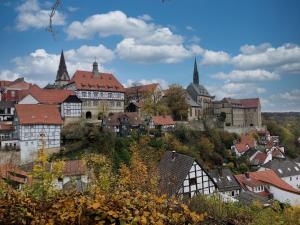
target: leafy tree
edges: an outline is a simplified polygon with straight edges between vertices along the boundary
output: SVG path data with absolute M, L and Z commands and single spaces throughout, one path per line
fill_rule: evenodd
M 159 90 L 151 90 L 144 94 L 144 95 L 142 98 L 142 105 L 141 110 L 144 115 L 149 116 L 163 115 L 168 113 L 168 109 L 162 100 L 163 93 Z
M 175 85 L 171 85 L 167 91 L 166 90 L 164 99 L 165 103 L 169 109 L 171 114 L 175 120 L 186 120 L 188 115 L 188 109 L 189 107 L 186 101 L 186 92 L 184 88 L 182 86 L 174 84 Z

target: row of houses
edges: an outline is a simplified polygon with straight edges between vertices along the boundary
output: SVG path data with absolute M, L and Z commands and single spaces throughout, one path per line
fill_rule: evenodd
M 245 204 L 249 204 L 255 201 L 259 201 L 263 204 L 270 204 L 271 200 L 276 200 L 282 203 L 287 203 L 293 205 L 300 205 L 300 164 L 291 160 L 287 161 L 274 161 L 270 162 L 256 172 L 248 172 L 244 174 L 234 175 L 229 169 L 219 168 L 214 170 L 208 171 L 194 158 L 180 153 L 167 151 L 164 155 L 159 163 L 160 185 L 160 190 L 164 193 L 170 196 L 176 195 L 181 198 L 190 198 L 199 193 L 205 195 L 218 194 L 223 201 L 227 201 L 234 202 L 239 201 Z

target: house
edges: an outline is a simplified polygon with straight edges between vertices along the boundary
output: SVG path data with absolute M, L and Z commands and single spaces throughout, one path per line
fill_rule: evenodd
M 31 178 L 28 175 L 28 173 L 21 169 L 17 166 L 13 164 L 3 164 L 5 165 L 0 165 L 0 179 L 4 180 L 9 182 L 13 187 L 18 188 L 22 185 L 27 183 L 28 184 L 32 183 L 31 182 Z
M 162 90 L 161 86 L 157 83 L 151 83 L 153 84 L 138 85 L 130 87 L 125 88 L 125 94 L 126 102 L 130 103 L 130 102 L 134 101 L 135 102 L 140 102 L 145 97 L 149 94 L 154 92 L 162 92 Z
M 17 137 L 18 137 L 20 145 L 21 157 L 21 161 L 30 161 L 34 159 L 38 151 L 42 147 L 43 141 L 48 152 L 56 151 L 60 149 L 60 139 L 61 127 L 63 123 L 61 116 L 58 109 L 56 105 L 49 105 L 27 104 L 16 104 L 16 117 L 14 123 Z
M 143 124 L 143 122 L 141 118 L 137 112 L 121 112 L 119 113 L 115 113 L 111 115 L 104 120 L 104 127 L 109 130 L 118 134 L 122 136 L 126 136 L 130 134 L 132 130 L 136 130 L 140 129 Z
M 213 179 L 209 174 L 202 166 L 199 162 L 192 157 L 182 154 L 176 152 L 166 151 L 161 160 L 158 167 L 159 177 L 160 178 L 159 185 L 161 192 L 170 196 L 177 196 L 185 198 L 190 198 L 199 193 L 204 194 L 212 194 L 217 190 L 217 186 Z
M 188 112 L 188 121 L 191 121 L 200 119 L 202 116 L 202 106 L 200 104 L 193 100 L 193 98 L 187 93 L 186 97 L 186 101 L 189 107 Z
M 236 175 L 235 176 L 237 180 L 241 186 L 245 191 L 250 191 L 258 194 L 262 196 L 268 196 L 269 198 L 273 198 L 278 201 L 284 203 L 289 203 L 294 206 L 300 204 L 300 192 L 280 178 L 273 170 L 267 170 L 265 171 L 259 171 Z
M 14 101 L 0 101 L 0 121 L 13 121 L 14 117 L 15 103 Z
M 119 82 L 113 74 L 109 73 L 103 73 L 98 71 L 98 65 L 95 61 L 93 64 L 93 71 L 76 71 L 68 84 L 64 86 L 64 89 L 70 90 L 74 91 L 77 96 L 82 102 L 82 109 L 85 119 L 100 119 L 99 115 L 102 114 L 108 115 L 109 113 L 124 112 L 124 89 L 123 85 Z
M 31 83 L 26 82 L 24 78 L 19 78 L 12 82 L 11 82 L 3 88 L 2 96 L 1 100 L 4 101 L 13 101 L 13 102 L 17 101 L 18 98 L 19 100 L 19 95 L 20 91 L 24 90 L 28 90 L 32 85 Z
M 64 122 L 69 122 L 80 119 L 82 115 L 82 101 L 77 97 L 73 91 L 61 89 L 42 89 L 37 86 L 33 86 L 28 90 L 20 92 L 20 97 L 18 104 L 39 104 L 56 105 L 60 112 L 61 116 L 64 120 Z
M 170 115 L 165 115 L 161 116 L 154 116 L 150 119 L 149 126 L 150 129 L 158 129 L 162 131 L 163 132 L 169 131 L 175 128 L 175 122 Z
M 196 58 L 195 57 L 194 65 L 193 78 L 193 82 L 189 84 L 186 90 L 188 97 L 189 97 L 194 101 L 187 101 L 187 103 L 190 103 L 190 111 L 192 107 L 193 109 L 197 108 L 197 112 L 196 110 L 197 115 L 196 117 L 201 118 L 203 117 L 212 116 L 213 114 L 213 100 L 215 96 L 210 95 L 206 88 L 202 85 L 199 82 L 199 74 L 197 66 Z M 189 116 L 189 118 L 194 119 L 195 117 L 193 116 Z M 194 105 L 196 104 L 193 103 L 197 103 L 200 107 Z M 201 106 L 202 110 L 198 111 Z
M 216 169 L 209 171 L 209 175 L 212 177 L 217 186 L 219 192 L 231 197 L 235 197 L 239 195 L 241 191 L 241 187 L 240 186 L 230 169 L 229 169 L 220 168 Z
M 300 166 L 292 160 L 288 159 L 275 159 L 267 163 L 262 165 L 259 171 L 273 170 L 277 175 L 287 183 L 296 189 L 300 190 Z
M 251 148 L 255 148 L 257 147 L 257 143 L 254 137 L 251 136 L 253 135 L 248 134 L 246 135 L 242 135 L 240 141 L 232 146 L 231 149 L 236 155 L 237 156 L 239 157 L 249 150 Z
M 19 147 L 19 141 L 15 138 L 14 133 L 15 130 L 13 125 L 4 122 L 0 122 L 0 145 L 1 149 L 18 149 Z
M 59 189 L 68 190 L 76 188 L 76 190 L 81 192 L 85 191 L 86 187 L 89 182 L 89 176 L 87 167 L 84 161 L 82 160 L 65 160 L 62 172 L 62 177 L 59 177 L 55 178 L 53 185 Z M 32 174 L 34 169 L 35 164 L 34 162 L 31 162 L 21 165 L 20 168 L 29 174 Z M 52 172 L 52 162 L 50 162 L 46 164 L 46 168 L 48 172 Z

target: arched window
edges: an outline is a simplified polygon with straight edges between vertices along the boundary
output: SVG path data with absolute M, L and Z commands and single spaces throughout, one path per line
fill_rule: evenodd
M 86 111 L 86 119 L 91 119 L 92 118 L 92 114 L 89 110 L 87 113 Z

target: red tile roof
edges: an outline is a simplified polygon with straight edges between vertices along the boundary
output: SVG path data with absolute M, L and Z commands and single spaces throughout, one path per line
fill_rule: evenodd
M 272 153 L 272 156 L 275 157 L 281 157 L 285 155 L 280 151 L 282 150 L 278 149 L 278 147 L 273 148 L 271 149 Z
M 48 124 L 48 125 L 52 124 L 57 125 L 61 125 L 63 122 L 57 106 L 55 105 L 47 105 L 27 104 L 22 105 L 17 104 L 16 107 L 16 112 L 17 116 L 19 119 L 19 123 L 23 125 L 38 124 Z
M 99 76 L 94 76 L 93 72 L 85 71 L 76 71 L 71 80 L 70 83 L 75 83 L 77 89 L 80 90 L 97 90 L 112 91 L 123 92 L 125 91 L 123 85 L 117 80 L 113 74 L 107 73 L 100 73 Z
M 267 154 L 262 152 L 258 152 L 255 156 L 253 160 L 257 163 L 260 164 L 264 163 L 264 162 L 268 155 Z
M 255 138 L 250 135 L 242 135 L 241 138 L 241 143 L 246 144 L 251 148 L 256 147 L 256 142 Z
M 143 94 L 151 91 L 153 91 L 160 85 L 157 83 L 153 83 L 151 84 L 142 85 L 131 87 L 125 88 L 125 91 L 126 95 L 132 95 L 137 94 L 138 91 L 139 94 Z
M 5 164 L 0 166 L 0 178 L 7 180 L 11 180 L 21 184 L 23 184 L 27 181 L 28 175 L 25 171 L 21 170 L 18 166 L 11 164 Z
M 242 143 L 239 143 L 235 144 L 235 146 L 236 148 L 239 153 L 243 153 L 247 151 L 249 148 L 250 147 L 246 144 Z
M 175 123 L 171 116 L 167 115 L 165 116 L 153 116 L 152 118 L 154 125 L 175 125 Z
M 244 185 L 251 183 L 257 186 L 262 184 L 260 183 L 262 183 L 274 186 L 280 189 L 298 194 L 300 194 L 300 192 L 284 181 L 272 170 L 265 170 L 267 171 L 262 171 L 250 172 L 249 175 L 250 179 L 246 178 L 245 174 L 234 175 L 242 187 L 245 189 L 247 187 Z
M 19 101 L 25 97 L 30 94 L 33 97 L 40 103 L 43 104 L 58 104 L 62 103 L 68 96 L 76 94 L 74 92 L 70 90 L 58 89 L 43 89 L 35 85 L 33 85 L 27 90 L 20 91 L 19 98 L 20 98 Z
M 231 104 L 236 107 L 249 108 L 257 108 L 260 104 L 260 100 L 259 98 L 245 99 L 236 99 L 228 98 L 224 98 L 223 101 L 224 101 Z

